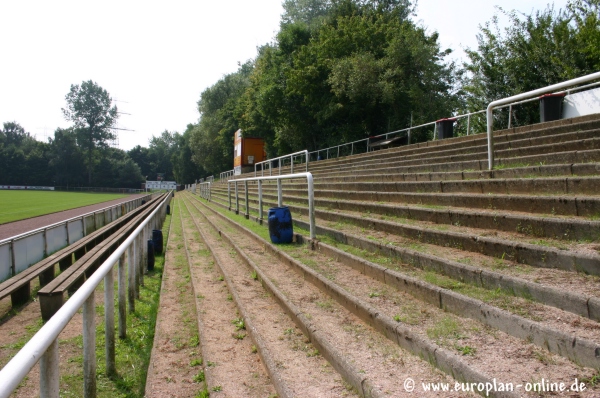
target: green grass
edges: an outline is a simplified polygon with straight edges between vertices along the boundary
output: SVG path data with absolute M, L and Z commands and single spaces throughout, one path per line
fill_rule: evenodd
M 140 397 L 144 395 L 148 367 L 152 348 L 159 302 L 159 298 L 164 261 L 164 249 L 162 254 L 155 256 L 155 269 L 144 276 L 144 285 L 140 287 L 140 300 L 136 300 L 135 310 L 133 314 L 127 314 L 127 337 L 123 339 L 116 338 L 116 375 L 107 375 L 104 358 L 104 322 L 97 323 L 96 330 L 97 386 L 97 397 Z M 82 367 L 83 357 L 81 353 L 82 346 L 82 335 L 73 338 L 60 341 L 61 349 L 75 354 L 74 358 L 69 359 L 70 367 L 61 370 L 60 392 L 61 396 L 70 397 L 76 397 L 83 396 L 83 380 Z M 166 243 L 168 238 L 170 221 L 171 216 L 167 216 L 163 228 Z M 191 336 L 189 341 L 193 344 L 199 337 Z M 104 307 L 99 305 L 97 309 L 99 314 L 103 313 Z M 115 295 L 119 294 L 115 285 Z M 102 294 L 98 290 L 95 294 Z
M 0 211 L 0 224 L 38 216 L 61 211 L 90 205 L 125 197 L 125 194 L 88 193 L 45 191 L 18 191 L 0 190 L 0 201 L 3 205 Z

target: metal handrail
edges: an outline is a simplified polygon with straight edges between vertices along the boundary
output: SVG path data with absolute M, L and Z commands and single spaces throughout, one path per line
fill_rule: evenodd
M 238 183 L 244 183 L 245 191 L 245 217 L 249 218 L 248 182 L 257 181 L 258 185 L 259 207 L 259 221 L 262 222 L 263 218 L 262 182 L 268 180 L 277 180 L 278 200 L 278 206 L 281 207 L 283 203 L 282 185 L 281 181 L 284 179 L 306 178 L 308 186 L 308 202 L 309 210 L 310 232 L 310 238 L 315 240 L 316 236 L 314 204 L 314 186 L 312 173 L 308 172 L 303 173 L 300 173 L 284 175 L 238 179 L 232 181 L 228 181 L 228 190 L 229 210 L 232 210 L 231 195 L 231 183 L 235 184 L 235 195 L 236 207 L 235 212 L 239 215 L 239 204 Z
M 233 169 L 228 171 L 222 172 L 220 174 L 220 179 L 219 177 L 220 182 L 226 181 L 235 174 Z
M 494 155 L 493 151 L 494 147 L 493 138 L 493 110 L 503 105 L 513 104 L 519 101 L 525 100 L 533 97 L 537 97 L 543 94 L 563 89 L 572 86 L 598 79 L 600 79 L 600 72 L 594 73 L 580 77 L 527 92 L 498 100 L 490 102 L 487 108 L 487 127 L 488 149 L 488 166 L 489 170 L 493 170 L 494 166 Z
M 205 182 L 203 183 L 199 183 L 198 186 L 200 189 L 200 196 L 205 199 L 209 201 L 211 200 L 211 182 Z M 194 190 L 194 193 L 196 193 L 196 190 Z
M 273 161 L 278 160 L 279 175 L 281 175 L 281 170 L 284 159 L 290 158 L 291 168 L 290 173 L 294 174 L 294 157 L 300 155 L 304 155 L 306 160 L 306 172 L 308 172 L 309 154 L 307 150 L 303 150 L 294 153 L 285 155 L 278 157 L 255 163 L 254 166 L 254 174 L 256 178 L 257 166 L 261 164 L 261 176 L 264 176 L 264 168 L 263 164 L 269 164 L 269 175 L 272 175 L 272 165 Z
M 0 371 L 0 398 L 8 398 L 39 360 L 40 362 L 40 393 L 42 398 L 59 396 L 59 365 L 58 336 L 77 312 L 83 306 L 84 356 L 84 390 L 87 395 L 95 396 L 95 390 L 91 391 L 85 380 L 91 379 L 95 387 L 95 364 L 90 369 L 85 369 L 87 363 L 95 363 L 95 311 L 94 292 L 98 285 L 104 280 L 106 289 L 110 294 L 105 293 L 105 302 L 114 309 L 114 295 L 110 287 L 114 286 L 113 277 L 113 266 L 118 263 L 121 268 L 125 251 L 132 245 L 136 247 L 139 243 L 134 243 L 140 234 L 147 235 L 150 224 L 159 211 L 164 211 L 165 205 L 172 198 L 169 193 L 163 201 L 103 263 L 27 343 Z M 111 352 L 108 346 L 115 343 L 114 338 L 106 338 L 107 354 L 114 351 L 114 346 Z M 106 324 L 106 333 L 114 333 L 114 325 Z M 114 357 L 110 365 L 107 357 L 107 368 L 114 366 Z M 146 245 L 142 244 L 136 248 L 143 251 Z M 119 278 L 119 292 L 121 288 L 121 278 Z M 130 283 L 129 289 L 136 289 Z M 114 324 L 114 310 L 112 320 Z M 105 315 L 109 312 L 106 308 Z M 130 257 L 128 263 L 132 261 Z
M 90 212 L 74 217 L 52 224 L 47 225 L 33 230 L 1 240 L 0 241 L 0 245 L 12 240 L 18 240 L 28 236 L 34 234 L 41 232 L 47 229 L 51 229 L 73 221 L 79 220 L 88 216 L 98 213 L 106 212 L 108 210 L 122 205 L 129 202 L 133 202 L 139 200 L 145 200 L 149 195 L 144 195 L 144 196 L 126 201 L 100 209 Z

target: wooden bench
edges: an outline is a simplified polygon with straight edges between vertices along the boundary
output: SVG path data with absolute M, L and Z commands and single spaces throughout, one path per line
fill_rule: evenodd
M 152 204 L 149 203 L 139 207 L 74 243 L 54 253 L 37 263 L 29 267 L 25 270 L 1 283 L 0 284 L 0 300 L 11 295 L 11 303 L 13 307 L 20 305 L 26 302 L 30 299 L 31 291 L 31 282 L 38 276 L 40 286 L 44 286 L 51 282 L 55 277 L 55 265 L 58 264 L 61 272 L 69 268 L 73 262 L 73 255 L 76 261 L 82 258 L 85 254 L 98 244 L 110 236 L 117 230 L 146 208 Z
M 37 294 L 39 299 L 42 317 L 45 321 L 49 319 L 61 308 L 64 303 L 65 293 L 73 294 L 98 267 L 113 253 L 153 210 L 158 201 L 163 199 L 163 196 L 147 203 L 142 211 L 137 214 L 117 230 L 108 238 L 97 244 L 87 252 L 67 269 L 40 289 Z

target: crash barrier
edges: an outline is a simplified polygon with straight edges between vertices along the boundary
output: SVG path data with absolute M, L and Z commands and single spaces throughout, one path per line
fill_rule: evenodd
M 234 184 L 235 200 L 235 212 L 239 215 L 239 195 L 238 184 L 243 182 L 245 190 L 245 217 L 249 219 L 249 209 L 248 186 L 248 182 L 256 182 L 258 186 L 259 213 L 258 220 L 261 224 L 264 221 L 263 216 L 263 208 L 262 185 L 263 181 L 277 180 L 278 203 L 278 207 L 283 207 L 282 179 L 291 179 L 306 178 L 308 186 L 308 202 L 309 212 L 310 234 L 310 239 L 315 239 L 316 235 L 314 205 L 314 186 L 312 173 L 308 172 L 300 173 L 276 176 L 258 177 L 239 179 L 228 181 L 228 190 L 229 210 L 232 210 L 232 206 L 231 185 Z
M 3 281 L 25 270 L 29 267 L 55 252 L 75 242 L 141 205 L 143 200 L 149 200 L 153 195 L 147 195 L 120 204 L 111 206 L 37 229 L 0 241 L 0 281 Z
M 144 259 L 147 254 L 147 240 L 153 226 L 160 226 L 164 221 L 167 206 L 170 202 L 172 196 L 168 194 L 152 212 L 99 267 L 68 300 L 4 367 L 0 372 L 0 398 L 9 397 L 38 361 L 40 362 L 40 397 L 59 397 L 59 353 L 58 336 L 78 311 L 83 307 L 83 361 L 84 397 L 96 397 L 96 358 L 95 289 L 104 280 L 104 307 L 106 375 L 116 375 L 115 353 L 115 317 L 113 267 L 118 264 L 118 288 L 119 338 L 126 338 L 126 303 L 129 303 L 129 313 L 134 311 L 136 292 L 143 276 L 140 259 Z M 127 251 L 127 272 L 125 268 L 125 255 Z M 126 284 L 126 274 L 129 280 Z M 129 300 L 125 300 L 128 293 Z

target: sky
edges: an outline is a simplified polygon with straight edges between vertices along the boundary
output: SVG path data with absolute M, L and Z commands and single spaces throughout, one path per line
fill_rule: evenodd
M 148 146 L 150 138 L 164 131 L 184 132 L 188 123 L 198 123 L 197 103 L 201 93 L 225 75 L 236 71 L 239 64 L 255 57 L 257 47 L 273 41 L 279 27 L 282 0 L 172 0 L 168 2 L 142 1 L 113 1 L 22 0 L 24 1 L 0 1 L 0 55 L 0 123 L 15 121 L 38 139 L 46 141 L 58 127 L 65 128 L 71 125 L 63 116 L 61 109 L 66 106 L 65 97 L 71 86 L 91 79 L 110 93 L 120 112 L 118 147 L 127 151 L 137 145 Z M 438 32 L 441 47 L 454 49 L 452 59 L 465 61 L 464 47 L 476 48 L 479 26 L 490 20 L 497 11 L 496 5 L 526 13 L 545 8 L 548 0 L 419 0 L 414 20 L 425 27 L 429 33 Z M 564 8 L 568 0 L 555 0 L 555 8 Z

